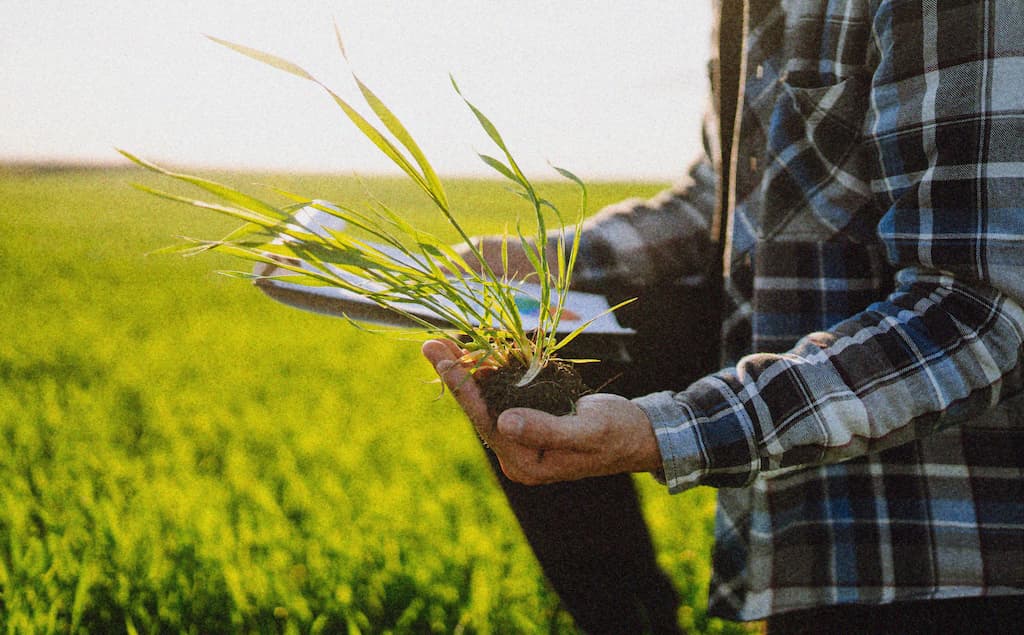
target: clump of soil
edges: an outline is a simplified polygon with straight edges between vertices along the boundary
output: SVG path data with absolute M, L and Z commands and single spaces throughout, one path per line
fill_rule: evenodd
M 482 370 L 475 375 L 491 414 L 496 416 L 505 410 L 515 407 L 524 407 L 541 410 L 557 416 L 572 413 L 576 400 L 591 391 L 584 383 L 579 373 L 571 363 L 556 360 L 549 363 L 532 382 L 524 386 L 515 386 L 526 370 L 525 365 L 518 360 L 512 360 L 508 365 L 495 369 Z

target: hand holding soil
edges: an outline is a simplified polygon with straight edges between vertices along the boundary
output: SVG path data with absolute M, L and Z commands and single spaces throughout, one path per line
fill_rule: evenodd
M 627 399 L 615 395 L 599 393 L 583 396 L 576 404 L 576 412 L 565 416 L 553 416 L 539 410 L 524 408 L 512 408 L 501 413 L 496 420 L 489 412 L 479 387 L 467 368 L 457 362 L 463 351 L 449 341 L 433 340 L 424 343 L 423 352 L 450 389 L 482 438 L 497 455 L 503 471 L 512 480 L 529 485 L 536 485 L 625 472 L 653 471 L 661 468 L 661 457 L 651 424 L 642 410 Z

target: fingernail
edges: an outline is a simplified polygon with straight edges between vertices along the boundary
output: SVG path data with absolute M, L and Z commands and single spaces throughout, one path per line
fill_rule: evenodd
M 454 366 L 454 362 L 451 360 L 445 359 L 440 361 L 439 361 L 435 367 L 436 371 L 440 374 L 444 374 Z

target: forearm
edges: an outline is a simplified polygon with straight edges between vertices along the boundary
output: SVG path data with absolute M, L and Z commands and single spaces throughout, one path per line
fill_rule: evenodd
M 1021 389 L 1021 352 L 1024 341 L 1024 311 L 1016 300 L 986 285 L 965 283 L 935 272 L 909 269 L 900 273 L 898 290 L 884 302 L 877 303 L 826 332 L 810 334 L 785 354 L 757 354 L 741 359 L 737 366 L 709 376 L 680 393 L 659 393 L 635 400 L 653 422 L 665 464 L 666 481 L 673 492 L 697 485 L 742 486 L 762 472 L 840 461 L 904 443 L 980 414 Z
M 574 275 L 574 289 L 599 291 L 612 286 L 638 289 L 673 278 L 706 275 L 713 248 L 710 236 L 710 226 L 715 204 L 716 176 L 706 156 L 693 164 L 684 179 L 674 187 L 648 200 L 632 199 L 607 207 L 584 222 L 579 254 Z
M 894 293 L 869 307 L 850 306 L 851 315 L 822 332 L 808 334 L 784 354 L 755 354 L 679 393 L 654 395 L 639 401 L 656 424 L 670 484 L 676 490 L 695 484 L 742 485 L 761 472 L 839 461 L 924 437 L 938 429 L 984 415 L 1021 388 L 1021 349 L 1024 338 L 1024 226 L 1022 222 L 1024 113 L 1018 105 L 1024 66 L 1012 12 L 987 12 L 983 29 L 950 4 L 880 4 L 876 8 L 863 75 L 815 91 L 833 96 L 832 109 L 796 116 L 791 108 L 816 95 L 782 93 L 766 136 L 773 168 L 752 195 L 749 209 L 772 212 L 774 220 L 813 209 L 812 220 L 828 219 L 830 210 L 857 221 L 834 226 L 836 234 L 803 236 L 781 223 L 757 237 L 753 292 L 786 289 L 791 306 L 752 301 L 755 336 L 767 324 L 799 323 L 802 312 L 823 318 L 846 308 L 858 263 L 841 259 L 818 262 L 814 277 L 793 277 L 785 263 L 765 262 L 767 253 L 799 258 L 798 241 L 880 241 L 897 276 Z M 821 180 L 804 184 L 786 176 L 821 174 Z M 858 223 L 871 221 L 876 232 L 857 231 Z M 807 128 L 827 121 L 836 128 Z

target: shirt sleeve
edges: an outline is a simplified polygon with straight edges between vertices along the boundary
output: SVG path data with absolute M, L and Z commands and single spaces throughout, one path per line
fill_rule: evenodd
M 713 247 L 710 229 L 716 203 L 717 177 L 706 153 L 693 162 L 686 175 L 678 184 L 650 199 L 630 199 L 602 209 L 584 222 L 573 280 L 573 288 L 586 291 L 599 291 L 613 287 L 639 289 L 661 282 L 683 277 L 703 278 L 708 275 L 708 263 L 712 261 Z
M 881 167 L 872 188 L 884 211 L 876 231 L 897 271 L 894 293 L 825 331 L 808 334 L 784 354 L 753 354 L 679 392 L 656 393 L 636 400 L 653 422 L 663 456 L 665 480 L 673 493 L 697 485 L 742 486 L 761 473 L 839 461 L 897 445 L 977 417 L 1024 389 L 1021 352 L 1024 336 L 1024 114 L 1019 101 L 1024 88 L 1024 57 L 1020 52 L 1022 23 L 1007 9 L 1014 3 L 998 2 L 976 6 L 983 23 L 966 19 L 962 12 L 925 5 L 920 14 L 884 6 L 874 25 L 880 61 L 871 86 L 872 129 L 867 141 L 876 147 Z

